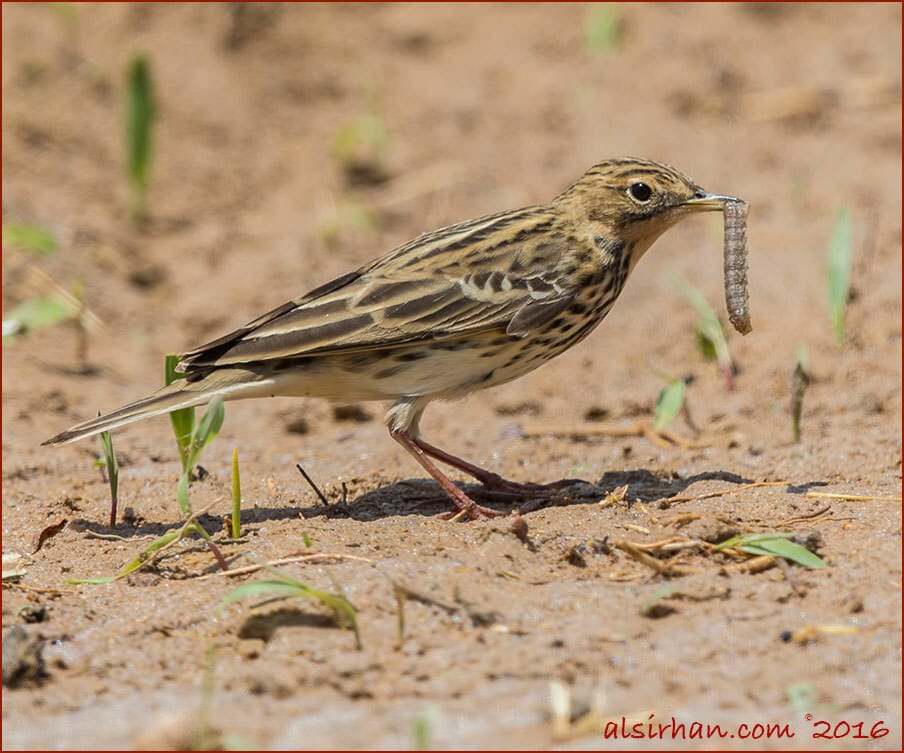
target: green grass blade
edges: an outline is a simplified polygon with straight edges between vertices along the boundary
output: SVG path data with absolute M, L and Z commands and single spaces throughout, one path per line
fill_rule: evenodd
M 333 154 L 340 163 L 346 164 L 362 158 L 372 159 L 377 161 L 381 160 L 386 150 L 389 140 L 389 135 L 385 120 L 382 116 L 374 112 L 363 114 L 353 121 L 342 126 L 335 135 L 333 146 Z
M 189 447 L 191 443 L 195 425 L 195 408 L 185 408 L 173 411 L 169 415 L 179 451 L 183 472 L 191 469 L 188 464 Z M 175 370 L 180 358 L 178 354 L 168 354 L 165 358 L 165 384 L 168 385 L 175 381 L 184 377 Z
M 834 335 L 839 345 L 843 345 L 845 338 L 845 318 L 850 289 L 853 239 L 852 241 L 852 226 L 850 212 L 847 206 L 842 206 L 838 212 L 835 228 L 830 242 L 828 254 L 828 294 L 830 318 Z
M 3 244 L 19 248 L 36 255 L 45 256 L 55 253 L 59 248 L 57 240 L 53 233 L 40 226 L 21 223 L 4 224 L 2 230 L 2 238 Z
M 177 371 L 177 367 L 181 357 L 177 354 L 167 354 L 165 357 L 165 383 L 167 386 L 177 380 L 184 378 L 185 375 Z
M 660 600 L 668 598 L 674 594 L 678 587 L 673 584 L 665 584 L 657 589 L 641 606 L 641 613 L 644 615 L 650 615 Z
M 731 357 L 723 327 L 714 310 L 710 305 L 703 294 L 682 276 L 676 273 L 672 276 L 676 284 L 695 309 L 698 315 L 698 321 L 696 325 L 699 347 L 705 357 L 714 357 L 722 369 L 730 372 L 733 367 Z
M 359 650 L 362 646 L 357 619 L 357 610 L 345 597 L 315 589 L 302 582 L 290 577 L 273 567 L 266 567 L 277 579 L 243 584 L 226 596 L 220 603 L 221 607 L 240 598 L 248 596 L 282 598 L 300 596 L 313 599 L 320 602 L 330 610 L 339 626 L 350 628 L 355 634 L 356 646 Z
M 788 539 L 794 534 L 786 533 L 769 532 L 771 533 L 751 534 L 746 534 L 734 536 L 713 546 L 713 550 L 718 550 L 728 548 L 738 548 L 744 545 L 752 545 L 778 537 Z
M 144 55 L 137 55 L 131 61 L 128 68 L 126 125 L 128 177 L 132 193 L 132 218 L 137 222 L 144 219 L 146 191 L 148 183 L 152 157 L 152 134 L 155 111 L 149 61 Z
M 209 403 L 201 418 L 196 425 L 193 432 L 190 453 L 193 460 L 199 457 L 202 450 L 214 439 L 221 429 L 225 417 L 224 400 L 216 395 Z M 189 465 L 194 466 L 195 461 Z
M 679 415 L 685 398 L 686 386 L 684 380 L 674 380 L 665 386 L 660 392 L 656 402 L 654 427 L 657 431 L 663 429 Z
M 783 558 L 811 569 L 819 569 L 827 567 L 825 562 L 809 550 L 797 543 L 781 537 L 776 537 L 754 545 L 742 546 L 741 549 L 749 553 L 760 554 L 767 554 Z
M 184 533 L 182 530 L 171 531 L 156 539 L 135 558 L 123 567 L 116 575 L 99 578 L 75 579 L 67 580 L 67 583 L 76 584 L 102 584 L 111 582 L 122 578 L 141 567 L 156 552 L 181 537 Z
M 177 500 L 184 518 L 190 517 L 192 512 L 189 495 L 190 470 L 186 470 L 181 475 L 177 485 Z
M 748 534 L 733 537 L 716 545 L 714 549 L 734 548 L 751 554 L 776 556 L 784 558 L 811 569 L 818 569 L 826 567 L 825 562 L 804 547 L 790 540 L 793 534 L 789 533 L 771 532 L 758 534 Z
M 104 455 L 104 462 L 111 494 L 111 505 L 110 526 L 115 528 L 118 502 L 118 474 L 119 470 L 118 461 L 113 447 L 111 434 L 108 430 L 100 433 L 100 439 L 102 444 Z
M 3 318 L 2 329 L 4 338 L 48 327 L 75 316 L 75 309 L 70 303 L 54 295 L 31 298 L 18 305 Z
M 308 596 L 307 589 L 299 589 L 296 585 L 279 580 L 265 580 L 242 584 L 222 599 L 219 606 L 224 606 L 239 599 L 252 597 L 257 598 L 282 598 L 298 596 Z
M 807 713 L 815 711 L 820 704 L 819 695 L 811 682 L 799 682 L 788 687 L 786 691 L 789 703 L 796 713 L 802 716 Z
M 175 530 L 167 533 L 159 537 L 152 542 L 135 558 L 120 570 L 115 577 L 120 579 L 142 566 L 156 552 L 182 536 L 185 533 L 181 530 Z
M 586 47 L 592 53 L 598 55 L 609 51 L 617 46 L 620 37 L 621 27 L 621 19 L 617 3 L 595 3 L 589 7 L 586 17 L 584 34 Z
M 199 461 L 204 448 L 217 435 L 225 419 L 224 401 L 218 396 L 213 398 L 199 421 L 193 426 L 189 440 L 184 449 L 180 445 L 183 461 L 183 471 L 177 485 L 177 499 L 184 517 L 188 518 L 192 512 L 189 495 L 189 488 L 192 474 L 192 470 Z M 206 538 L 206 533 L 199 529 L 199 533 Z

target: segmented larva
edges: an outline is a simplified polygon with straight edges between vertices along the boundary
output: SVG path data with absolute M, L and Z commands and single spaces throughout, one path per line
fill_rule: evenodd
M 748 334 L 751 330 L 747 281 L 746 230 L 747 204 L 742 200 L 729 200 L 724 203 L 723 210 L 724 234 L 724 250 L 723 255 L 725 298 L 730 321 L 734 328 L 741 334 Z

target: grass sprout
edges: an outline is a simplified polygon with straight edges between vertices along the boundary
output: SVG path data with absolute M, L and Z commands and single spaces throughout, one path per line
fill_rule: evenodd
M 180 541 L 187 535 L 191 533 L 197 534 L 205 540 L 222 570 L 229 569 L 221 553 L 208 534 L 197 522 L 198 517 L 207 512 L 214 502 L 205 509 L 188 517 L 179 529 L 170 531 L 154 540 L 114 575 L 94 578 L 72 579 L 66 581 L 71 584 L 83 584 L 94 585 L 105 584 L 119 580 L 155 561 L 161 554 Z
M 801 715 L 815 711 L 820 705 L 817 692 L 815 688 L 811 682 L 800 682 L 792 685 L 787 688 L 786 692 L 788 700 L 793 710 Z
M 686 382 L 682 379 L 671 379 L 661 390 L 657 398 L 654 411 L 654 431 L 660 431 L 670 424 L 682 411 L 686 395 Z
M 20 288 L 25 292 L 33 294 L 4 315 L 2 329 L 4 342 L 12 337 L 48 327 L 72 319 L 76 319 L 80 332 L 94 331 L 102 327 L 102 320 L 85 306 L 82 286 L 78 282 L 70 292 L 33 263 L 24 269 L 24 280 Z M 81 352 L 85 349 L 77 343 L 78 351 Z
M 377 111 L 371 111 L 363 114 L 338 129 L 333 142 L 333 155 L 342 167 L 348 185 L 372 185 L 384 182 L 388 177 L 385 168 L 385 164 L 389 141 L 389 135 L 385 120 Z
M 417 712 L 412 721 L 413 750 L 430 750 L 435 728 L 437 724 L 439 716 L 439 711 L 437 707 L 433 705 L 428 705 L 423 707 Z
M 714 547 L 715 550 L 730 548 L 757 555 L 769 555 L 783 558 L 811 569 L 825 568 L 826 564 L 822 559 L 801 545 L 791 540 L 793 534 L 773 532 L 770 533 L 746 534 L 732 537 Z
M 266 567 L 276 577 L 271 580 L 258 581 L 244 584 L 235 589 L 220 602 L 220 607 L 245 597 L 262 598 L 266 600 L 299 597 L 309 598 L 319 602 L 332 612 L 333 618 L 339 627 L 350 629 L 354 632 L 357 650 L 361 650 L 362 644 L 357 619 L 357 611 L 344 595 L 327 592 L 313 588 L 273 567 Z
M 2 327 L 2 334 L 4 339 L 48 327 L 76 316 L 79 311 L 70 302 L 55 295 L 51 294 L 27 299 L 18 305 L 3 318 Z
M 714 310 L 709 304 L 703 294 L 681 275 L 675 273 L 673 277 L 676 284 L 697 312 L 698 318 L 695 328 L 697 344 L 698 348 L 705 358 L 717 361 L 724 378 L 726 389 L 732 390 L 734 386 L 734 377 L 735 369 L 723 327 Z
M 215 396 L 210 402 L 206 410 L 199 421 L 193 427 L 186 450 L 186 456 L 187 460 L 177 486 L 177 498 L 184 517 L 188 518 L 191 514 L 191 506 L 189 498 L 189 487 L 191 479 L 192 471 L 199 461 L 204 448 L 209 444 L 221 429 L 225 416 L 224 403 L 221 397 Z
M 49 256 L 59 251 L 59 244 L 54 234 L 45 228 L 37 225 L 22 223 L 9 223 L 2 226 L 2 244 L 18 248 L 36 256 Z
M 850 212 L 847 206 L 843 206 L 838 210 L 835 228 L 829 245 L 828 256 L 828 299 L 831 324 L 836 341 L 839 345 L 843 345 L 845 340 L 845 326 L 846 310 L 850 295 L 852 252 L 852 226 Z
M 595 3 L 590 6 L 587 11 L 584 30 L 585 47 L 594 55 L 601 55 L 615 48 L 620 40 L 622 28 L 622 21 L 618 3 Z
M 142 225 L 147 218 L 146 197 L 152 161 L 152 137 L 155 112 L 153 89 L 149 60 L 143 55 L 135 55 L 129 63 L 127 77 L 126 132 L 127 162 L 127 173 L 131 194 L 130 214 L 133 224 Z
M 119 466 L 113 446 L 111 435 L 109 431 L 104 431 L 99 434 L 104 456 L 102 462 L 105 469 L 108 483 L 110 488 L 111 496 L 110 527 L 115 527 L 116 523 L 118 499 L 118 480 Z
M 172 411 L 169 415 L 179 451 L 183 472 L 190 470 L 192 466 L 188 464 L 188 450 L 195 424 L 195 409 L 191 407 Z M 181 357 L 176 354 L 168 354 L 165 358 L 165 382 L 167 386 L 184 376 L 175 371 Z

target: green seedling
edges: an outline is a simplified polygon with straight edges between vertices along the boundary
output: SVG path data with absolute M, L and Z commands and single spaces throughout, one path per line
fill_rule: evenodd
M 786 693 L 789 703 L 794 711 L 801 715 L 814 712 L 820 704 L 818 698 L 815 688 L 811 682 L 800 682 L 792 685 L 787 688 Z
M 384 119 L 378 114 L 372 112 L 365 114 L 346 124 L 339 129 L 335 137 L 333 147 L 334 155 L 339 161 L 344 163 L 354 161 L 358 156 L 363 147 L 373 155 L 382 155 L 388 144 L 388 131 Z
M 594 55 L 604 54 L 616 47 L 620 39 L 622 23 L 618 5 L 614 3 L 595 3 L 588 8 L 586 16 L 584 34 L 586 47 Z
M 361 650 L 362 646 L 356 615 L 357 611 L 344 595 L 331 593 L 315 589 L 299 581 L 272 567 L 266 567 L 275 576 L 274 580 L 259 581 L 245 584 L 235 589 L 220 602 L 220 608 L 239 599 L 250 597 L 262 598 L 266 600 L 299 597 L 309 598 L 319 602 L 332 612 L 334 620 L 339 627 L 348 628 L 354 632 L 357 650 Z
M 838 212 L 835 228 L 829 245 L 828 256 L 828 299 L 831 324 L 837 343 L 843 346 L 845 339 L 845 324 L 846 310 L 850 295 L 852 252 L 852 228 L 850 212 L 847 206 L 842 206 Z
M 665 584 L 657 589 L 641 606 L 641 613 L 645 616 L 654 616 L 657 610 L 662 610 L 662 606 L 661 601 L 670 597 L 676 592 L 677 588 L 674 584 Z
M 234 447 L 232 462 L 232 506 L 231 529 L 231 535 L 233 539 L 238 539 L 241 535 L 241 526 L 240 522 L 242 503 L 241 486 L 238 455 L 237 449 Z
M 809 377 L 804 367 L 805 355 L 803 352 L 799 352 L 797 362 L 792 377 L 791 404 L 792 426 L 792 435 L 794 443 L 799 443 L 800 439 L 800 423 L 804 394 L 810 382 Z
M 155 110 L 153 91 L 149 62 L 144 55 L 134 56 L 129 65 L 127 78 L 126 131 L 127 163 L 127 174 L 131 195 L 130 214 L 134 225 L 141 225 L 147 219 L 146 197 L 152 161 L 152 139 Z
M 118 499 L 118 477 L 119 467 L 115 452 L 113 448 L 112 438 L 109 431 L 100 432 L 100 439 L 104 453 L 103 462 L 111 494 L 110 527 L 115 527 L 116 523 Z
M 2 238 L 3 244 L 17 248 L 37 256 L 48 256 L 57 252 L 59 248 L 58 241 L 52 232 L 40 226 L 22 223 L 9 223 L 2 226 Z
M 191 407 L 172 411 L 169 415 L 179 452 L 183 473 L 193 467 L 188 464 L 188 450 L 195 425 L 195 409 Z M 178 379 L 185 378 L 175 370 L 181 356 L 174 354 L 168 354 L 165 358 L 165 382 L 167 386 Z
M 74 317 L 78 312 L 77 306 L 55 294 L 27 299 L 17 306 L 3 318 L 2 327 L 2 333 L 4 340 L 17 335 L 22 335 L 28 332 L 45 328 Z
M 676 284 L 695 309 L 698 315 L 698 319 L 695 327 L 696 339 L 698 348 L 704 357 L 710 360 L 716 360 L 722 372 L 726 389 L 730 391 L 734 389 L 734 379 L 735 367 L 729 351 L 727 340 L 723 327 L 715 312 L 702 293 L 683 277 L 676 273 L 672 276 Z
M 773 532 L 771 533 L 747 534 L 733 537 L 715 546 L 714 550 L 733 548 L 750 554 L 761 555 L 769 555 L 783 558 L 811 569 L 818 569 L 826 567 L 825 562 L 804 547 L 790 540 L 794 534 Z
M 153 541 L 114 575 L 95 578 L 75 579 L 66 580 L 71 584 L 83 584 L 96 585 L 105 584 L 119 580 L 155 561 L 168 549 L 180 541 L 187 535 L 191 533 L 196 533 L 204 539 L 222 570 L 227 570 L 228 566 L 222 554 L 204 529 L 197 523 L 197 519 L 209 509 L 211 505 L 198 513 L 190 515 L 178 530 L 168 532 Z
M 376 112 L 371 111 L 342 126 L 336 134 L 333 144 L 333 154 L 342 167 L 348 184 L 374 184 L 383 182 L 386 178 L 385 162 L 389 141 L 388 131 L 384 118 Z
M 25 270 L 27 287 L 41 291 L 39 295 L 26 299 L 3 317 L 2 332 L 4 342 L 12 337 L 52 326 L 65 321 L 74 320 L 77 328 L 76 345 L 76 359 L 79 373 L 88 373 L 87 357 L 88 333 L 102 324 L 99 318 L 86 307 L 84 300 L 84 285 L 78 279 L 71 290 L 67 290 L 36 265 L 30 263 Z M 55 253 L 58 247 L 54 236 L 40 227 L 23 225 L 8 225 L 3 227 L 4 245 L 19 249 L 24 249 L 31 254 L 46 255 Z
M 177 486 L 177 498 L 183 514 L 187 519 L 192 513 L 189 497 L 189 487 L 191 479 L 192 471 L 199 461 L 203 450 L 217 434 L 222 426 L 225 414 L 223 399 L 216 395 L 210 402 L 201 418 L 195 425 L 192 430 L 186 452 L 187 461 Z
M 657 398 L 654 413 L 654 431 L 661 431 L 673 421 L 682 411 L 686 395 L 686 382 L 682 379 L 671 379 L 666 386 L 662 388 Z
M 434 705 L 429 705 L 421 708 L 417 713 L 412 721 L 413 749 L 423 751 L 431 749 L 431 742 L 433 738 L 433 732 L 438 723 L 439 711 Z

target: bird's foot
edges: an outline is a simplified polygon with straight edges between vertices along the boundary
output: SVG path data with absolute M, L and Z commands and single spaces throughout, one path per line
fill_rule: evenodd
M 452 521 L 460 520 L 463 516 L 471 520 L 487 520 L 510 516 L 514 511 L 499 511 L 474 503 L 473 505 L 465 509 L 459 509 L 455 511 L 449 511 L 437 514 L 436 517 L 443 520 Z
M 489 491 L 507 493 L 527 497 L 534 497 L 546 495 L 563 489 L 578 483 L 587 483 L 577 479 L 564 479 L 549 483 L 541 484 L 529 482 L 525 483 L 512 481 L 493 473 L 489 473 L 479 480 L 484 488 Z

